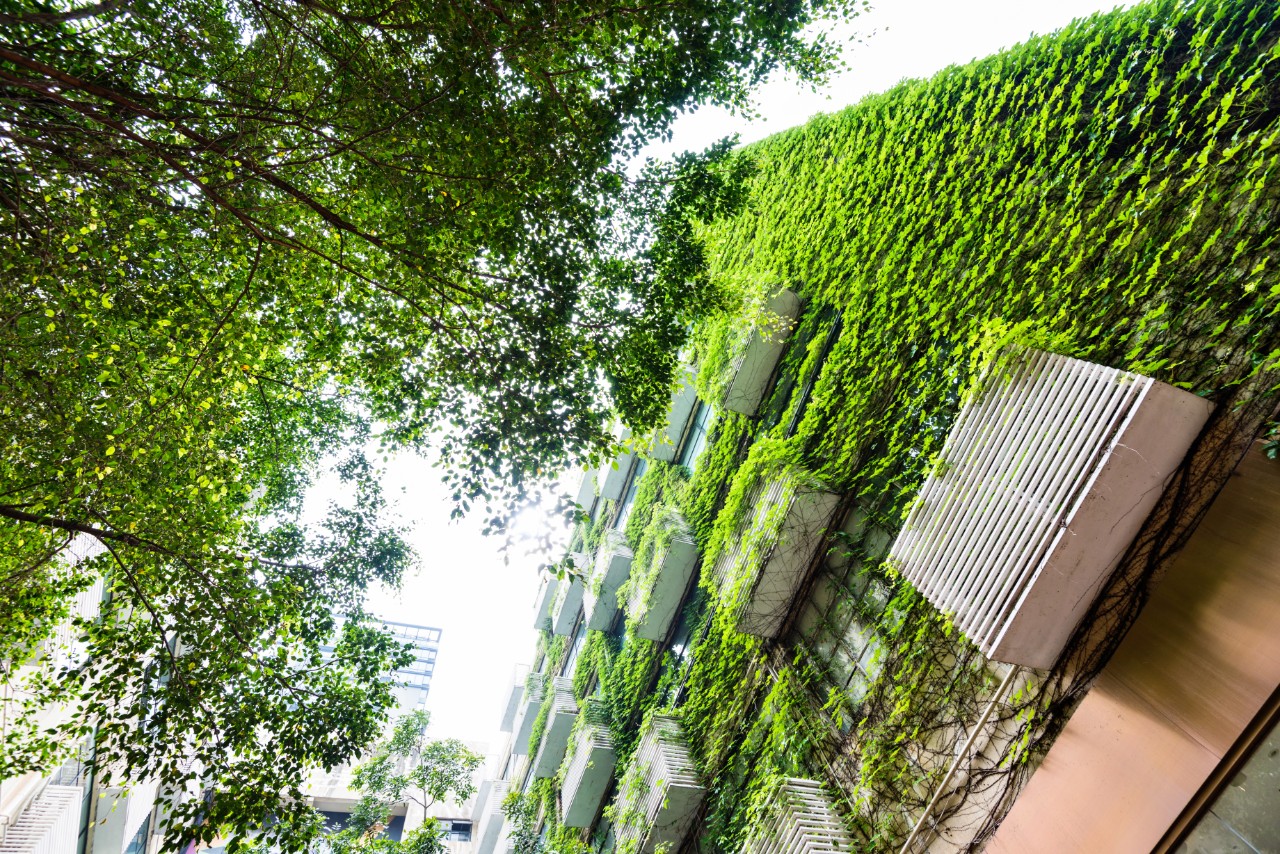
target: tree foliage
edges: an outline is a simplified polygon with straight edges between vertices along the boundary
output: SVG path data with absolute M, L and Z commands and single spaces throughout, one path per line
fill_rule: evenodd
M 434 804 L 450 800 L 462 804 L 475 793 L 474 774 L 484 759 L 456 739 L 430 740 L 425 736 L 431 715 L 423 710 L 415 710 L 398 719 L 389 738 L 378 747 L 372 755 L 355 769 L 351 784 L 363 795 L 352 812 L 347 827 L 325 838 L 335 852 L 374 851 L 390 854 L 433 854 L 444 850 L 439 825 L 429 816 L 400 843 L 380 836 L 390 821 L 392 809 L 401 804 L 414 805 L 427 813 Z
M 0 10 L 0 605 L 0 661 L 30 695 L 6 741 L 0 777 L 43 766 L 93 732 L 103 772 L 209 791 L 171 815 L 170 842 L 263 826 L 287 848 L 315 834 L 314 821 L 294 806 L 305 770 L 346 762 L 374 737 L 392 699 L 379 680 L 403 653 L 360 616 L 366 585 L 397 582 L 412 561 L 377 489 L 374 465 L 351 447 L 436 447 L 460 511 L 513 495 L 572 460 L 600 455 L 615 413 L 639 427 L 660 415 L 686 327 L 721 299 L 707 272 L 700 225 L 739 208 L 749 164 L 723 144 L 704 154 L 636 171 L 627 161 L 689 106 L 709 101 L 742 106 L 751 85 L 778 66 L 815 80 L 833 63 L 831 45 L 803 34 L 816 17 L 848 11 L 848 0 L 660 4 L 203 0 L 49 0 Z M 67 613 L 69 597 L 105 575 L 111 595 L 99 624 L 80 623 L 93 664 L 60 672 L 18 665 Z M 320 524 L 303 525 L 301 503 L 318 465 L 333 458 L 348 495 Z M 106 551 L 69 568 L 66 549 L 74 535 L 93 537 Z M 68 723 L 39 729 L 36 714 L 60 703 L 74 710 Z M 349 615 L 332 660 L 320 652 L 335 630 L 334 615 Z

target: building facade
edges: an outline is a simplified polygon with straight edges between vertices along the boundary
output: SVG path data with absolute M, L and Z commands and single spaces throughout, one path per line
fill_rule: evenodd
M 1274 95 L 1280 30 L 1280 4 L 1156 3 L 1091 19 L 1002 54 L 900 88 L 746 149 L 758 166 L 747 212 L 704 230 L 714 274 L 736 293 L 739 309 L 701 325 L 665 424 L 649 436 L 622 436 L 616 456 L 585 473 L 577 499 L 584 512 L 568 552 L 575 572 L 543 584 L 531 618 L 542 632 L 530 674 L 515 679 L 500 718 L 506 744 L 473 813 L 477 854 L 793 851 L 1265 851 L 1279 848 L 1274 751 L 1280 681 L 1277 418 L 1280 340 L 1275 233 L 1280 232 L 1280 109 Z

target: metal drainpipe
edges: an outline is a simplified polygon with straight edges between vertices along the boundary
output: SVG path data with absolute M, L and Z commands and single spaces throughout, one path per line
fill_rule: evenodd
M 1014 665 L 998 687 L 994 695 L 982 713 L 962 748 L 947 771 L 898 854 L 910 854 L 911 847 L 924 828 L 926 823 L 962 761 L 969 753 L 979 734 L 985 725 L 996 705 L 1002 698 L 1016 675 L 1020 672 L 1021 666 Z

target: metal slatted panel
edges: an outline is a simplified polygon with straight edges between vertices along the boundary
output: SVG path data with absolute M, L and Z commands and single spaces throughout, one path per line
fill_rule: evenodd
M 77 846 L 83 789 L 79 786 L 49 785 L 31 803 L 5 834 L 0 844 L 1 854 L 74 854 Z
M 606 715 L 598 700 L 589 700 L 584 705 L 577 730 L 572 736 L 569 756 L 565 761 L 564 781 L 561 787 L 562 824 L 572 827 L 587 827 L 592 824 L 599 810 L 613 775 L 616 762 L 616 754 L 606 721 Z
M 620 819 L 616 831 L 620 848 L 625 843 L 634 843 L 639 854 L 652 854 L 660 845 L 678 851 L 692 826 L 694 817 L 705 796 L 705 789 L 700 783 L 678 719 L 663 715 L 653 715 L 646 723 L 618 797 Z
M 766 820 L 746 842 L 741 854 L 826 854 L 830 852 L 848 852 L 853 850 L 853 844 L 847 830 L 832 807 L 831 802 L 817 781 L 788 777 L 765 805 Z
M 1092 516 L 1079 513 L 1087 501 L 1128 517 L 1134 531 L 1154 503 L 1166 475 L 1175 467 L 1211 409 L 1205 401 L 1137 374 L 1048 353 L 1012 348 L 1000 359 L 977 395 L 963 408 L 889 557 L 937 608 L 952 615 L 957 627 L 989 656 L 1036 666 L 1048 666 L 1055 652 L 1047 645 L 1019 639 L 1001 658 L 1000 647 L 1030 593 L 1048 566 L 1062 575 L 1085 573 L 1072 583 L 1052 582 L 1077 598 L 1094 583 L 1087 574 L 1101 575 L 1119 555 L 1109 539 L 1121 541 L 1120 552 L 1131 539 L 1077 528 Z M 1063 604 L 1062 613 L 1078 617 L 1078 601 Z M 1054 602 L 1036 603 L 1051 614 L 1058 609 Z M 1158 426 L 1166 418 L 1171 426 L 1166 437 Z M 1089 554 L 1090 538 L 1101 545 Z

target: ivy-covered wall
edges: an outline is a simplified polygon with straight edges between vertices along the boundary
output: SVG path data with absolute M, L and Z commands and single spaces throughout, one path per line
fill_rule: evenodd
M 1240 0 L 1164 1 L 1089 19 L 983 60 L 916 81 L 745 149 L 757 165 L 748 212 L 706 231 L 716 277 L 739 295 L 740 308 L 696 330 L 697 389 L 714 404 L 724 391 L 734 354 L 769 296 L 787 286 L 804 300 L 770 393 L 754 418 L 720 411 L 694 473 L 651 462 L 625 528 L 640 565 L 667 508 L 681 512 L 702 551 L 702 588 L 683 618 L 689 637 L 677 654 L 628 633 L 591 633 L 573 676 L 579 697 L 600 691 L 624 757 L 647 711 L 676 710 L 710 791 L 701 829 L 704 850 L 738 851 L 778 775 L 814 776 L 829 783 L 852 832 L 866 850 L 896 850 L 943 772 L 926 754 L 952 751 L 958 726 L 972 720 L 997 681 L 992 667 L 881 560 L 976 374 L 999 346 L 1014 341 L 1146 374 L 1215 400 L 1215 425 L 1244 433 L 1263 431 L 1275 410 L 1280 370 L 1280 3 Z M 712 567 L 734 538 L 762 474 L 780 465 L 804 472 L 844 495 L 857 523 L 840 532 L 788 635 L 768 642 L 740 634 L 714 606 Z M 1021 682 L 1010 701 L 1002 764 L 991 773 L 991 809 L 971 836 L 988 834 L 1071 710 L 1090 674 L 1076 663 Z M 606 514 L 577 541 L 598 546 Z M 1135 586 L 1126 608 L 1140 608 L 1141 588 Z

